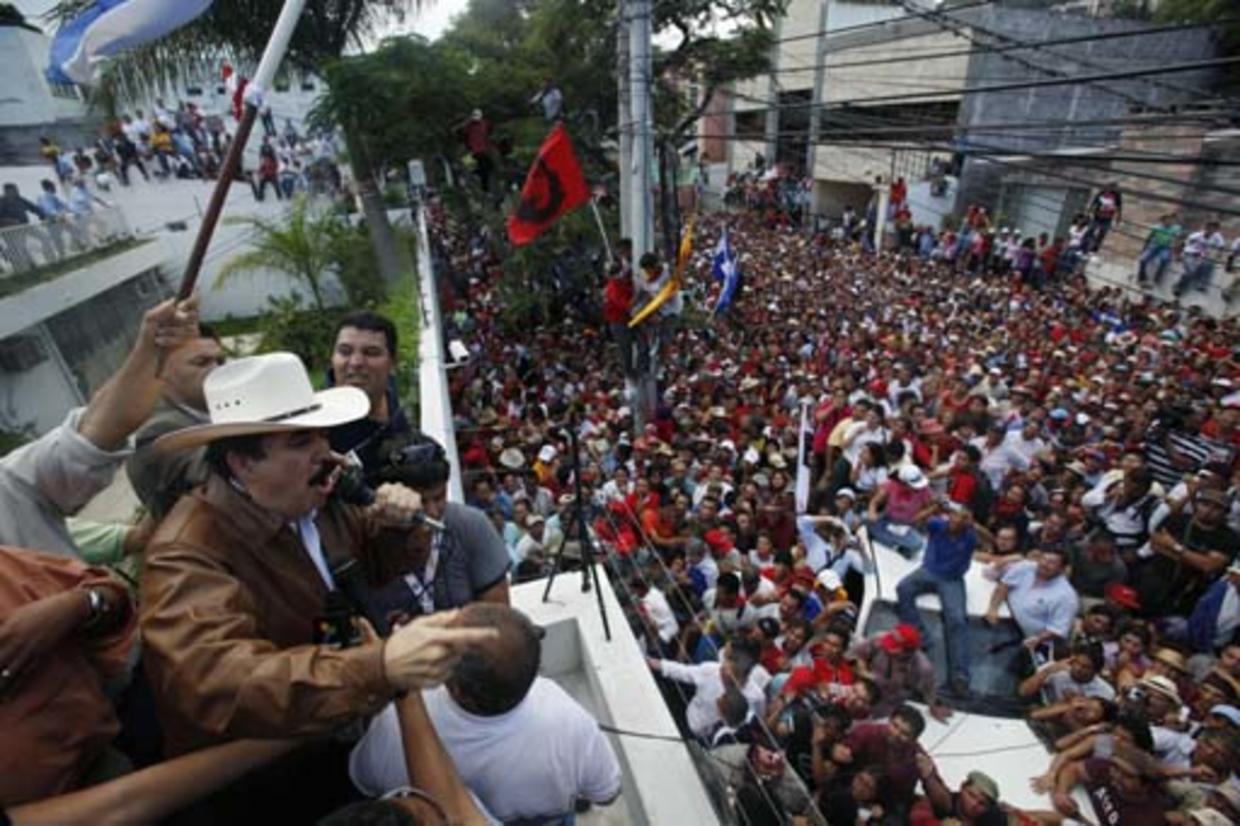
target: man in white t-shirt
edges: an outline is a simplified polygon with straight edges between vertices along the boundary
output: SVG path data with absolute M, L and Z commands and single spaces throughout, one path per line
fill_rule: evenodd
M 473 603 L 460 610 L 457 626 L 496 629 L 498 637 L 463 656 L 445 686 L 422 692 L 430 720 L 467 786 L 494 816 L 505 823 L 514 820 L 551 821 L 574 812 L 578 800 L 599 804 L 611 803 L 621 791 L 621 769 L 610 744 L 591 715 L 554 682 L 539 676 L 540 633 L 528 618 L 507 606 L 489 603 Z M 356 786 L 366 794 L 378 796 L 408 784 L 408 777 L 395 706 L 389 705 L 375 718 L 350 756 L 350 776 Z
M 1206 292 L 1209 288 L 1216 260 L 1221 259 L 1227 243 L 1220 232 L 1218 221 L 1208 221 L 1203 229 L 1189 235 L 1185 242 L 1182 254 L 1183 275 L 1175 286 L 1174 293 L 1177 298 L 1191 290 Z
M 672 650 L 680 632 L 679 623 L 664 593 L 658 588 L 641 578 L 635 578 L 632 582 L 631 586 L 640 603 L 639 610 L 644 618 L 648 620 L 654 633 L 665 650 Z
M 974 438 L 970 443 L 978 449 L 982 456 L 978 466 L 981 471 L 987 475 L 992 487 L 996 490 L 1002 490 L 1005 477 L 1013 470 L 1022 471 L 1026 470 L 1029 464 L 1021 453 L 1017 452 L 1007 441 L 1007 431 L 1001 423 L 994 423 L 985 435 Z
M 1023 464 L 1027 467 L 1032 464 L 1037 457 L 1047 451 L 1048 446 L 1046 442 L 1040 435 L 1041 427 L 1038 421 L 1030 419 L 1025 421 L 1019 430 L 1009 430 L 1004 437 L 1003 446 L 1009 449 L 1023 459 Z
M 855 414 L 854 422 L 844 431 L 841 445 L 843 457 L 850 467 L 855 466 L 865 445 L 869 443 L 885 444 L 890 436 L 889 432 L 883 425 L 880 409 L 874 405 L 867 405 L 860 415 Z
M 652 671 L 670 680 L 695 687 L 694 695 L 686 710 L 686 722 L 692 732 L 706 743 L 722 719 L 717 702 L 730 686 L 737 686 L 749 702 L 750 708 L 758 717 L 764 715 L 766 710 L 766 695 L 764 689 L 770 682 L 770 674 L 759 664 L 760 646 L 753 640 L 737 637 L 728 643 L 719 661 L 708 661 L 697 664 L 688 664 L 648 656 L 647 662 Z

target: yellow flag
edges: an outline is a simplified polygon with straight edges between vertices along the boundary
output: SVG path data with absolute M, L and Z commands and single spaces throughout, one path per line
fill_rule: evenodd
M 636 313 L 630 321 L 628 327 L 633 328 L 639 325 L 674 296 L 680 287 L 684 271 L 688 264 L 692 251 L 693 232 L 695 220 L 695 216 L 690 218 L 686 226 L 679 248 L 675 271 L 667 283 L 643 308 Z

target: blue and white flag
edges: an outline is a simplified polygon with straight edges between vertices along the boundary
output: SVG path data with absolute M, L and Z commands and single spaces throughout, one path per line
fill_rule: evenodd
M 54 84 L 89 84 L 95 80 L 95 65 L 103 58 L 158 39 L 194 20 L 211 6 L 212 0 L 96 0 L 78 16 L 62 25 L 53 39 L 49 51 L 49 65 L 46 71 L 48 81 Z
M 724 282 L 712 313 L 717 314 L 727 311 L 734 300 L 740 285 L 741 280 L 739 263 L 736 255 L 731 246 L 727 228 L 725 227 L 716 248 L 713 258 L 712 275 L 715 280 Z

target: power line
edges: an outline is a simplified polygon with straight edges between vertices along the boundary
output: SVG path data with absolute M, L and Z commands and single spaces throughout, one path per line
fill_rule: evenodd
M 1012 82 L 960 88 L 943 92 L 925 92 L 856 98 L 836 102 L 836 105 L 855 105 L 861 103 L 937 98 L 943 97 L 945 93 L 961 95 L 969 95 L 1096 82 L 1106 80 L 1144 77 L 1150 75 L 1179 73 L 1240 63 L 1240 55 L 1163 65 L 1153 68 L 1120 70 L 1081 75 Z M 818 106 L 826 106 L 829 104 L 810 104 Z
M 891 114 L 880 117 L 867 111 L 833 109 L 824 113 L 849 129 L 818 133 L 817 144 L 854 144 L 860 141 L 874 141 L 876 136 L 889 134 L 904 135 L 918 143 L 933 143 L 926 140 L 916 141 L 916 136 L 928 132 L 968 132 L 984 134 L 991 130 L 1000 131 L 1018 129 L 1027 134 L 1036 132 L 1028 128 L 1040 122 L 969 127 L 940 122 L 935 124 L 891 125 L 885 119 L 894 118 L 909 120 L 900 114 Z M 1157 163 L 1191 165 L 1226 166 L 1240 165 L 1240 161 L 1172 155 L 1117 146 L 1114 141 L 1103 143 L 1084 143 L 1077 141 L 1071 144 L 1072 148 L 1104 148 L 1111 151 L 1089 156 L 1096 159 L 1117 160 L 1139 163 Z M 1140 116 L 1132 118 L 1045 122 L 1062 128 L 1079 130 L 1097 124 L 1127 124 L 1144 125 L 1155 122 L 1181 122 L 1185 120 L 1218 120 L 1211 117 L 1179 118 L 1168 116 Z M 961 138 L 949 145 L 935 145 L 935 151 L 956 152 L 967 151 L 969 141 L 985 149 L 999 151 L 1007 154 L 1062 158 L 1066 155 L 1036 148 L 1030 149 L 984 144 L 974 139 Z M 699 133 L 698 137 L 745 140 L 745 133 Z M 921 149 L 920 145 L 912 147 L 889 141 L 876 144 L 876 149 Z M 810 140 L 807 130 L 790 129 L 778 133 L 783 136 Z M 1166 140 L 1205 136 L 1208 131 L 1159 136 Z M 866 120 L 881 124 L 875 127 Z
M 988 46 L 976 43 L 972 48 L 934 52 L 920 55 L 914 54 L 904 54 L 895 57 L 879 58 L 836 63 L 829 61 L 821 64 L 770 70 L 769 74 L 789 74 L 816 70 L 820 68 L 828 70 L 886 65 L 982 54 L 1001 54 L 1013 51 L 1084 43 L 1150 35 L 1182 30 L 1203 28 L 1201 24 L 1174 24 L 1129 31 L 1107 32 L 1046 40 L 1017 42 L 1001 46 Z M 859 50 L 886 43 L 876 43 L 842 49 L 841 51 Z M 1234 22 L 1237 18 L 1227 18 L 1214 23 Z M 901 52 L 909 52 L 909 48 L 901 47 Z
M 1040 167 L 1032 169 L 1019 162 L 999 160 L 1003 158 L 1038 157 L 1034 154 L 979 143 L 977 149 L 971 152 L 965 150 L 963 154 L 976 156 L 988 161 L 1008 166 L 1014 166 L 1035 174 L 1043 174 L 1081 183 L 1092 189 L 1097 187 L 1097 182 L 1088 179 L 1065 176 Z M 1129 189 L 1125 192 L 1132 198 L 1163 202 L 1214 213 L 1240 215 L 1240 210 L 1215 204 L 1207 204 L 1183 198 Z M 1108 176 L 1114 178 L 1122 177 L 1167 182 L 1192 186 L 1198 192 L 1216 192 L 1233 196 L 1237 191 L 1229 187 L 1203 186 L 1148 173 L 1117 169 L 1107 169 Z M 1072 166 L 1092 167 L 1091 157 L 1077 157 L 1044 152 L 1042 156 Z M 929 142 L 912 147 L 919 151 L 936 151 L 950 154 L 963 151 L 957 147 Z M 896 151 L 893 147 L 885 144 L 872 147 L 877 151 Z M 826 143 L 820 141 L 817 145 L 850 145 L 837 141 Z M 757 142 L 743 138 L 723 139 L 749 143 Z M 1094 161 L 1109 160 L 1104 156 L 1091 156 Z
M 1174 114 L 1151 114 L 1139 113 L 1124 117 L 1059 120 L 1012 121 L 971 125 L 942 120 L 918 120 L 915 113 L 899 107 L 853 107 L 824 102 L 818 105 L 824 118 L 840 120 L 846 123 L 861 118 L 869 118 L 879 125 L 866 133 L 882 134 L 920 133 L 926 131 L 1024 131 L 1074 130 L 1097 126 L 1114 126 L 1196 122 L 1229 123 L 1240 117 L 1240 109 L 1191 111 Z M 811 110 L 815 105 L 807 101 L 799 101 L 736 111 L 736 115 L 760 114 L 772 109 L 796 111 Z M 766 103 L 765 99 L 742 93 L 734 93 L 734 97 L 751 102 Z
M 774 43 L 778 44 L 818 38 L 820 36 L 826 37 L 850 35 L 860 31 L 912 22 L 919 19 L 925 19 L 919 14 L 905 14 L 907 15 L 834 29 L 828 28 L 805 34 L 776 39 Z M 989 0 L 955 6 L 950 9 L 954 12 L 964 11 L 993 5 Z
M 972 43 L 981 45 L 973 32 L 981 32 L 992 39 L 1012 45 L 1023 43 L 1003 33 L 987 28 L 976 23 L 965 23 L 937 10 L 919 10 L 912 6 L 910 0 L 895 0 L 905 9 L 935 23 L 942 29 L 966 38 Z M 1040 65 L 1027 59 L 1008 54 L 1001 54 L 1002 58 L 1054 77 L 1064 77 L 1065 73 L 1061 70 Z M 1127 92 L 1110 88 L 1095 81 L 1088 81 L 1101 90 L 1126 99 L 1134 103 L 1147 103 L 1142 98 Z M 1200 90 L 1183 87 L 1177 89 L 1176 84 L 1161 84 L 1157 81 L 1150 81 L 1143 78 L 1144 82 L 1154 85 L 1159 85 L 1191 94 L 1199 94 Z M 1088 66 L 1093 62 L 1077 57 L 1070 58 L 1081 66 Z M 1063 56 L 1047 51 L 1047 55 L 1063 61 Z M 961 31 L 967 27 L 969 32 Z

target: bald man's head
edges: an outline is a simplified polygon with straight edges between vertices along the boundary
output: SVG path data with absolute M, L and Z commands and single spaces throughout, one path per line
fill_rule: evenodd
M 490 628 L 499 632 L 496 638 L 470 648 L 457 665 L 446 686 L 454 699 L 464 710 L 482 716 L 496 716 L 512 710 L 524 699 L 538 673 L 541 652 L 539 631 L 525 615 L 505 605 L 479 602 L 470 604 L 461 609 L 455 624 L 459 627 Z

